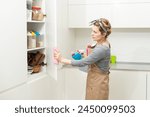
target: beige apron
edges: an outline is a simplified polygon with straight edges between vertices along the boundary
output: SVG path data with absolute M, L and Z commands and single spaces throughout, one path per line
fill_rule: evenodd
M 96 64 L 93 64 L 89 66 L 88 74 L 87 78 L 86 91 L 86 100 L 108 100 L 109 92 L 109 75 L 108 71 L 107 73 L 99 69 Z

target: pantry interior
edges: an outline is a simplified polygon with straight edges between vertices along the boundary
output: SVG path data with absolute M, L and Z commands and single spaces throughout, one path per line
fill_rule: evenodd
M 85 49 L 87 43 L 91 42 L 91 38 L 90 36 L 91 30 L 88 24 L 91 20 L 101 17 L 105 17 L 109 19 L 113 27 L 111 36 L 109 38 L 112 48 L 112 54 L 117 55 L 117 63 L 127 63 L 150 64 L 150 50 L 149 45 L 150 29 L 150 25 L 149 21 L 150 17 L 142 14 L 144 10 L 145 14 L 150 5 L 149 1 L 133 0 L 134 1 L 123 0 L 122 2 L 106 0 L 62 0 L 21 0 L 10 1 L 10 6 L 5 0 L 1 6 L 3 9 L 7 4 L 15 14 L 15 18 L 14 16 L 8 18 L 9 10 L 4 12 L 4 19 L 6 20 L 1 19 L 1 25 L 5 27 L 2 31 L 3 39 L 1 45 L 2 54 L 1 56 L 2 60 L 1 63 L 3 70 L 1 68 L 0 99 L 80 99 L 84 99 L 85 91 L 86 73 L 81 71 L 77 68 L 69 67 L 71 66 L 56 65 L 53 63 L 52 56 L 52 51 L 54 47 L 58 47 L 61 51 L 63 56 L 71 59 L 71 52 L 80 49 Z M 145 100 L 150 98 L 149 89 L 150 91 L 150 75 L 149 71 L 140 70 L 140 71 L 128 69 L 127 70 L 121 69 L 116 69 L 118 70 L 111 69 L 110 90 L 110 99 L 140 99 Z M 31 74 L 32 70 L 28 70 L 28 53 L 35 53 L 38 51 L 46 55 L 43 62 L 47 65 L 42 66 L 41 72 Z M 43 19 L 32 19 L 33 10 L 38 10 L 34 12 L 38 12 L 43 13 Z M 138 9 L 142 9 L 140 12 L 134 12 Z M 7 43 L 7 46 L 3 45 L 2 43 Z M 37 1 L 37 4 L 32 3 Z M 39 8 L 34 6 L 39 5 Z M 10 34 L 6 36 L 9 31 Z M 133 13 L 135 17 L 132 17 Z M 13 50 L 13 53 L 9 52 Z M 98 13 L 94 11 L 99 11 Z

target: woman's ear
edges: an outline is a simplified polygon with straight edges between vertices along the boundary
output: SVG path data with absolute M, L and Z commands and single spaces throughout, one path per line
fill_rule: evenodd
M 106 37 L 106 33 L 101 34 L 104 36 L 102 37 Z

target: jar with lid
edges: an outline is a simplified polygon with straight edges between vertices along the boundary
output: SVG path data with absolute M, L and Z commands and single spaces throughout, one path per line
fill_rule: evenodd
M 41 7 L 36 6 L 32 6 L 32 20 L 41 21 L 44 19 L 44 15 L 41 10 Z

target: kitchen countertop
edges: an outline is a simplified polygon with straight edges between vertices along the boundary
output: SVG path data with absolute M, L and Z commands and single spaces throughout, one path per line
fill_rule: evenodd
M 150 63 L 137 63 L 123 62 L 118 62 L 115 64 L 111 64 L 111 69 L 114 70 L 127 70 L 140 71 L 150 71 Z
M 118 62 L 115 64 L 111 64 L 111 65 L 110 69 L 113 70 L 125 70 L 140 71 L 150 71 L 150 63 L 138 63 L 124 62 Z M 63 65 L 63 67 L 68 68 L 78 68 L 84 71 L 86 71 L 86 68 L 82 67 L 84 68 L 75 67 L 70 65 Z

